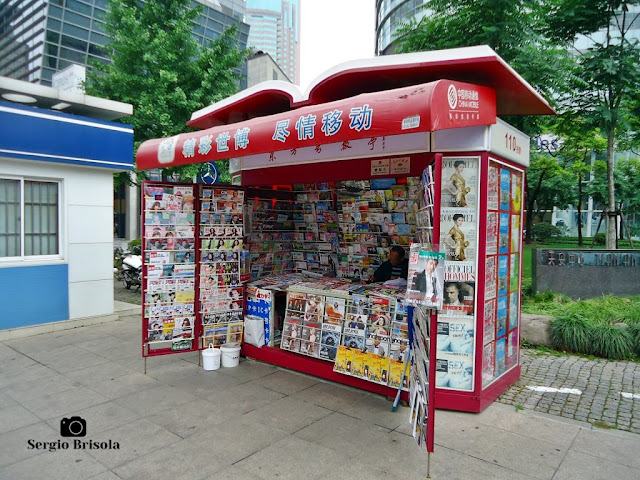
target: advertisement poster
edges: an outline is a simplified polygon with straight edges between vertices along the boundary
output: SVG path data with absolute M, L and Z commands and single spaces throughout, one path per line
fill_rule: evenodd
M 499 297 L 497 303 L 497 331 L 496 336 L 497 338 L 501 337 L 505 335 L 507 331 L 508 303 L 508 297 Z
M 476 209 L 446 208 L 441 209 L 441 210 L 441 222 L 440 245 L 446 245 L 446 261 L 474 261 L 476 252 Z
M 473 390 L 473 360 L 472 355 L 457 354 L 451 353 L 442 353 L 437 356 L 436 363 L 436 387 L 441 388 L 469 391 Z
M 487 215 L 486 242 L 486 252 L 488 255 L 497 254 L 498 252 L 499 231 L 498 212 L 488 212 Z
M 495 345 L 493 341 L 484 346 L 483 351 L 482 384 L 484 388 L 492 382 L 494 378 L 495 362 Z
M 509 212 L 510 208 L 511 198 L 511 193 L 510 182 L 511 178 L 510 171 L 506 169 L 500 169 L 500 210 Z
M 439 315 L 437 325 L 437 351 L 447 353 L 472 354 L 474 343 L 474 319 L 462 317 L 445 317 Z
M 470 281 L 475 282 L 476 278 L 475 271 L 475 262 L 445 262 L 444 277 L 445 281 L 464 281 L 462 282 Z
M 496 342 L 495 368 L 495 377 L 497 378 L 505 372 L 506 368 L 506 338 L 502 338 Z
M 509 220 L 510 214 L 500 213 L 499 236 L 499 253 L 503 254 L 509 252 L 509 235 L 510 231 Z
M 416 305 L 423 305 L 432 308 L 441 309 L 443 301 L 444 273 L 445 253 L 433 252 L 425 250 L 420 250 L 418 244 L 413 244 L 410 249 L 409 268 L 407 282 L 407 290 L 406 294 L 407 302 Z
M 519 215 L 511 215 L 511 251 L 512 253 L 521 251 L 520 250 L 521 232 L 520 217 Z
M 441 207 L 474 207 L 474 211 L 477 204 L 478 192 L 478 173 L 479 157 L 445 157 L 442 161 L 442 180 Z
M 484 303 L 484 324 L 483 329 L 484 333 L 483 338 L 483 343 L 485 344 L 494 340 L 495 339 L 496 319 L 496 311 L 497 299 L 492 299 Z
M 511 330 L 518 326 L 519 312 L 519 304 L 520 296 L 518 291 L 515 291 L 510 294 L 509 299 L 509 330 Z
M 487 256 L 485 266 L 485 300 L 491 299 L 496 297 L 497 277 L 497 256 Z
M 498 295 L 500 296 L 507 295 L 508 291 L 508 287 L 509 261 L 509 255 L 502 255 L 498 257 Z
M 513 173 L 511 176 L 511 211 L 516 214 L 520 214 L 522 203 L 522 173 Z
M 510 280 L 509 291 L 511 292 L 519 290 L 519 281 L 520 277 L 519 272 L 519 254 L 510 254 L 510 274 L 509 276 Z
M 475 282 L 445 282 L 444 287 L 444 300 L 442 308 L 443 314 L 449 316 L 465 316 L 474 314 L 474 304 Z
M 253 287 L 246 287 L 246 310 L 248 315 L 252 315 L 260 318 L 264 321 L 265 339 L 265 345 L 271 345 L 271 340 L 273 327 L 271 319 L 272 305 L 272 291 L 260 289 Z
M 488 171 L 487 201 L 487 210 L 498 210 L 499 206 L 499 178 L 498 168 L 492 164 L 490 164 Z
M 519 332 L 516 328 L 516 330 L 511 331 L 508 337 L 508 342 L 506 360 L 506 369 L 510 368 L 516 364 L 519 346 Z

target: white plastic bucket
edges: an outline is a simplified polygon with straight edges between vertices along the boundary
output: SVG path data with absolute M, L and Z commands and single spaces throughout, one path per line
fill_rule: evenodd
M 241 349 L 240 345 L 234 344 L 223 344 L 220 349 L 222 354 L 221 358 L 223 367 L 236 367 L 239 365 L 240 351 Z
M 216 370 L 220 368 L 221 358 L 221 350 L 214 348 L 211 343 L 208 348 L 202 351 L 203 362 L 203 366 L 204 370 Z

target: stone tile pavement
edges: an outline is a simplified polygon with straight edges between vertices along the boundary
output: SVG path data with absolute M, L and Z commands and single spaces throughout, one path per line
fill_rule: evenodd
M 148 359 L 148 375 L 143 374 L 143 361 L 140 356 L 140 320 L 136 314 L 114 322 L 0 343 L 0 479 L 95 480 L 141 479 L 299 479 L 312 480 L 351 479 L 425 479 L 427 455 L 415 446 L 407 421 L 407 407 L 391 413 L 391 403 L 382 397 L 248 360 L 235 368 L 206 372 L 198 365 L 195 353 Z M 611 479 L 640 479 L 640 436 L 625 432 L 597 429 L 586 423 L 545 415 L 496 402 L 481 414 L 436 411 L 436 451 L 431 461 L 433 479 Z M 60 448 L 60 420 L 77 415 L 87 420 L 87 435 L 82 440 L 97 443 L 118 442 L 120 449 L 107 450 L 91 448 Z M 51 442 L 48 449 L 30 449 L 30 442 Z
M 640 373 L 640 363 L 626 361 L 609 361 L 602 359 L 592 359 L 569 355 L 558 356 L 532 349 L 522 349 L 521 354 L 522 375 L 520 380 L 499 398 L 500 402 L 562 417 L 590 423 L 603 428 L 613 428 L 640 434 Z M 529 388 L 537 386 L 578 390 L 582 393 L 537 392 Z M 638 397 L 626 398 L 634 394 Z M 625 397 L 621 392 L 629 394 Z

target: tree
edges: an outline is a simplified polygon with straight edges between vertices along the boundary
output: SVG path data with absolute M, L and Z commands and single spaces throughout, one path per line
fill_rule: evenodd
M 628 120 L 630 111 L 637 103 L 640 78 L 640 41 L 629 36 L 629 30 L 640 18 L 640 9 L 634 8 L 640 4 L 640 0 L 549 0 L 548 36 L 560 42 L 574 43 L 579 38 L 587 39 L 590 46 L 582 50 L 576 48 L 577 65 L 573 79 L 574 93 L 564 101 L 564 108 L 589 120 L 594 127 L 598 127 L 607 140 L 606 159 L 607 196 L 605 204 L 608 211 L 606 237 L 607 248 L 616 248 L 616 220 L 615 155 L 616 143 L 625 139 L 630 132 Z
M 134 116 L 123 120 L 134 127 L 134 151 L 144 140 L 171 136 L 188 131 L 186 124 L 192 112 L 229 96 L 237 91 L 239 78 L 238 69 L 248 52 L 237 49 L 236 27 L 227 28 L 221 37 L 201 47 L 192 35 L 194 22 L 200 14 L 202 7 L 192 7 L 191 0 L 158 0 L 142 2 L 135 0 L 108 0 L 109 8 L 106 18 L 106 30 L 112 40 L 105 46 L 106 56 L 112 61 L 107 64 L 96 62 L 87 74 L 86 93 L 133 104 Z M 198 170 L 197 166 L 165 168 L 163 175 L 179 174 L 183 178 L 193 178 Z M 130 177 L 121 175 L 117 182 Z
M 558 149 L 547 149 L 548 154 L 555 157 L 566 173 L 573 176 L 575 183 L 575 188 L 571 190 L 577 197 L 569 203 L 576 205 L 578 218 L 578 245 L 583 246 L 582 225 L 582 207 L 584 195 L 584 182 L 587 175 L 595 172 L 592 168 L 590 159 L 592 152 L 603 152 L 606 148 L 606 140 L 600 135 L 599 130 L 592 128 L 586 119 L 572 114 L 563 114 L 554 118 L 550 126 L 552 132 L 560 139 Z
M 525 201 L 526 219 L 525 226 L 526 234 L 525 241 L 529 244 L 532 240 L 534 218 L 546 210 L 551 210 L 555 207 L 565 208 L 575 200 L 575 185 L 572 174 L 564 169 L 554 157 L 545 152 L 531 151 L 530 165 L 527 171 L 527 179 L 525 187 Z
M 640 190 L 640 160 L 637 158 L 631 158 L 624 160 L 618 160 L 614 176 L 615 188 L 618 195 L 616 208 L 620 211 L 627 215 L 640 214 L 640 196 L 638 193 Z M 606 206 L 608 195 L 607 163 L 602 161 L 596 161 L 593 169 L 595 173 L 594 179 L 589 185 L 587 193 L 593 197 L 595 202 Z M 622 225 L 620 225 L 619 237 L 623 237 Z
M 428 13 L 418 22 L 412 21 L 399 29 L 398 36 L 401 52 L 411 52 L 479 45 L 488 45 L 545 97 L 552 103 L 558 92 L 562 92 L 566 87 L 563 71 L 570 67 L 572 60 L 564 48 L 560 48 L 547 40 L 543 33 L 546 29 L 545 16 L 538 0 L 431 0 L 426 6 Z M 504 118 L 511 124 L 531 136 L 539 134 L 544 117 L 529 116 Z

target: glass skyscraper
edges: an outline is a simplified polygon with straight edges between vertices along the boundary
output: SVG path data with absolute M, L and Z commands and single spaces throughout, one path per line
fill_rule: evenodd
M 53 74 L 73 64 L 88 66 L 89 58 L 108 63 L 103 46 L 109 41 L 105 28 L 105 19 L 108 0 L 9 0 L 0 3 L 0 75 L 39 84 L 50 86 Z M 239 32 L 238 36 L 240 48 L 246 48 L 250 26 L 243 22 L 245 12 L 243 0 L 192 0 L 193 5 L 202 5 L 202 14 L 194 24 L 193 35 L 201 45 L 220 36 L 226 27 L 236 23 Z M 243 79 L 241 87 L 246 86 L 246 64 L 242 68 Z
M 248 42 L 249 47 L 269 53 L 278 65 L 293 83 L 298 83 L 300 78 L 299 24 L 300 20 L 299 0 L 246 0 L 246 21 L 251 27 Z
M 376 55 L 394 54 L 395 50 L 397 34 L 398 28 L 403 24 L 408 22 L 412 19 L 418 20 L 427 14 L 426 10 L 421 8 L 429 0 L 376 0 Z

